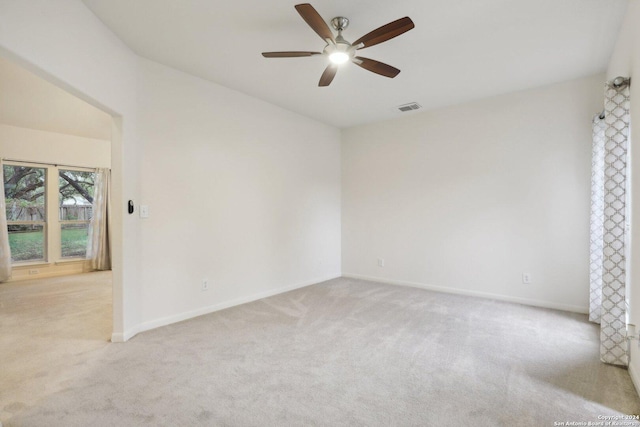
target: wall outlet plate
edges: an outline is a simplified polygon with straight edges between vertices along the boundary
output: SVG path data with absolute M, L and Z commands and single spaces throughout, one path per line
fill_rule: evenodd
M 203 291 L 207 291 L 209 288 L 209 284 L 207 279 L 202 280 L 201 289 Z

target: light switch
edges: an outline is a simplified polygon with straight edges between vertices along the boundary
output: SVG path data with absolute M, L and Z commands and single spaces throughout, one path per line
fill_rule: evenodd
M 140 218 L 148 218 L 149 216 L 149 209 L 148 205 L 140 205 Z

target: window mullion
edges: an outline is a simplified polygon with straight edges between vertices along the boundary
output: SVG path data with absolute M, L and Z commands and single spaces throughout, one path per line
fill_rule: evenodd
M 61 258 L 61 236 L 59 216 L 59 188 L 58 167 L 50 165 L 47 169 L 47 250 L 48 255 L 47 260 L 51 263 L 58 262 Z

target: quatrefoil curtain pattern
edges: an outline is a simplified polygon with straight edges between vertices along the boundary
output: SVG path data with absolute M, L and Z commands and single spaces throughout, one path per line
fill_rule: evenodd
M 625 294 L 626 273 L 625 264 L 626 260 L 627 220 L 627 168 L 630 95 L 630 79 L 617 78 L 605 85 L 605 105 L 604 112 L 595 116 L 593 120 L 593 143 L 592 150 L 590 270 L 590 305 L 589 320 L 600 324 L 600 358 L 605 363 L 628 366 L 628 343 L 626 337 L 626 307 Z

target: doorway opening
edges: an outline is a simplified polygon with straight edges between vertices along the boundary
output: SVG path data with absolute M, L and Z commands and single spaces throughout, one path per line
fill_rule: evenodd
M 96 170 L 111 169 L 112 142 L 117 136 L 116 119 L 110 114 L 61 88 L 6 57 L 0 55 L 0 141 L 5 208 L 11 255 L 11 278 L 0 284 L 5 291 L 0 302 L 4 306 L 25 304 L 29 301 L 47 307 L 63 302 L 52 295 L 65 294 L 64 285 L 67 276 L 85 273 L 85 279 L 77 277 L 72 280 L 74 290 L 79 291 L 84 279 L 88 288 L 95 285 L 96 278 L 86 274 L 94 270 L 91 261 L 87 259 L 87 248 L 90 240 L 89 225 L 95 214 L 94 193 L 96 189 Z M 105 341 L 110 340 L 113 329 L 113 293 L 110 287 L 109 292 L 92 293 L 90 298 L 104 298 L 109 310 L 97 310 L 107 317 L 99 328 Z M 82 309 L 82 292 L 74 292 L 72 298 L 78 299 L 73 307 L 63 303 L 65 310 Z M 105 279 L 111 282 L 111 271 L 101 273 L 99 282 L 103 288 Z M 64 286 L 53 292 L 56 286 Z

